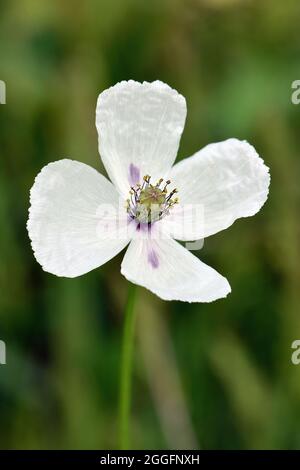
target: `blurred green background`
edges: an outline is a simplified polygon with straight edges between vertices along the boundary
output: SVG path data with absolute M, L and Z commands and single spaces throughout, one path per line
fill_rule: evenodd
M 123 79 L 164 80 L 187 98 L 188 114 L 178 158 L 189 156 L 207 143 L 234 137 L 250 140 L 270 167 L 272 179 L 269 199 L 262 211 L 253 218 L 239 220 L 229 229 L 206 240 L 199 257 L 228 278 L 233 290 L 228 299 L 209 304 L 190 304 L 162 301 L 143 289 L 139 289 L 137 340 L 135 355 L 132 420 L 133 448 L 253 449 L 257 448 L 300 449 L 300 368 L 291 363 L 291 342 L 300 338 L 299 180 L 300 106 L 291 104 L 291 82 L 300 78 L 300 1 L 254 0 L 84 0 L 1 0 L 0 5 L 0 78 L 7 84 L 7 105 L 0 105 L 0 217 L 1 221 L 0 302 L 0 337 L 7 345 L 7 365 L 0 366 L 0 446 L 4 449 L 96 449 L 117 447 L 117 409 L 120 348 L 127 285 L 119 270 L 123 253 L 101 268 L 77 279 L 62 279 L 43 272 L 34 259 L 26 231 L 29 191 L 37 173 L 46 163 L 68 156 L 104 171 L 97 150 L 97 136 L 94 123 L 96 99 L 102 90 Z

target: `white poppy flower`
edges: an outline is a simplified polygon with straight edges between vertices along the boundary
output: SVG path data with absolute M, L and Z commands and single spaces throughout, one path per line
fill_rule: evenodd
M 251 216 L 258 212 L 267 198 L 270 178 L 268 169 L 251 145 L 244 141 L 232 139 L 210 145 L 172 167 L 175 160 L 186 117 L 186 103 L 184 97 L 160 81 L 139 83 L 134 81 L 123 81 L 99 94 L 96 112 L 96 124 L 99 136 L 99 149 L 103 163 L 112 182 L 92 168 L 82 163 L 66 159 L 48 164 L 38 175 L 31 190 L 31 205 L 28 223 L 28 230 L 35 256 L 44 270 L 59 276 L 76 277 L 100 266 L 116 255 L 129 244 L 121 266 L 121 272 L 129 281 L 145 287 L 163 299 L 193 302 L 209 302 L 226 296 L 231 290 L 228 281 L 213 269 L 205 264 L 175 240 L 197 240 L 214 234 L 228 227 L 238 218 Z

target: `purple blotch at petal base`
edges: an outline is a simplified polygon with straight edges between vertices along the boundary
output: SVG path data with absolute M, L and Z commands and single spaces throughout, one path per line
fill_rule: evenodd
M 131 186 L 135 186 L 140 180 L 140 171 L 138 167 L 136 167 L 132 162 L 129 167 L 129 182 Z
M 151 266 L 155 269 L 158 268 L 159 264 L 159 260 L 156 252 L 152 249 L 148 251 L 148 261 Z

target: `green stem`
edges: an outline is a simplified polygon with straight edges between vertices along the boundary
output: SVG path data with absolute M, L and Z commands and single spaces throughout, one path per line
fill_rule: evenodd
M 134 341 L 134 330 L 136 314 L 135 311 L 134 306 L 136 294 L 136 286 L 133 284 L 129 284 L 128 293 L 128 297 L 125 312 L 124 326 L 122 346 L 122 352 L 120 376 L 119 416 L 120 432 L 120 449 L 125 450 L 129 449 L 129 420 L 131 401 L 131 386 L 132 364 Z

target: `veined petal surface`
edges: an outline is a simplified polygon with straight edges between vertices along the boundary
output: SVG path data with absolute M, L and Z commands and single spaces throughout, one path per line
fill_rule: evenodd
M 88 165 L 68 159 L 64 159 L 51 163 L 43 168 L 36 178 L 30 194 L 31 205 L 27 227 L 36 259 L 40 263 L 44 270 L 58 276 L 75 277 L 83 274 L 101 265 L 119 253 L 129 242 L 131 229 L 128 225 L 128 220 L 125 210 L 120 209 L 118 193 L 111 183 L 102 175 Z
M 141 83 L 131 80 L 121 82 L 101 93 L 98 98 L 96 113 L 96 123 L 99 139 L 99 151 L 104 165 L 111 180 L 125 197 L 128 193 L 129 189 L 140 181 L 145 175 L 149 174 L 155 180 L 163 177 L 170 169 L 176 158 L 181 135 L 183 130 L 186 116 L 186 105 L 185 98 L 167 85 L 159 81 L 150 83 L 146 82 Z
M 121 273 L 130 281 L 146 288 L 165 300 L 177 300 L 189 302 L 210 302 L 219 298 L 226 297 L 231 290 L 228 281 L 213 269 L 204 263 L 177 242 L 169 238 L 151 239 L 142 239 L 135 238 L 130 244 L 124 257 L 121 267 Z
M 180 204 L 171 211 L 170 215 L 163 220 L 164 226 L 174 238 L 181 240 L 190 240 L 201 239 L 227 228 L 238 218 L 252 216 L 258 212 L 267 199 L 270 180 L 269 170 L 257 153 L 253 146 L 246 142 L 235 139 L 229 139 L 222 142 L 208 145 L 191 157 L 181 161 L 173 167 L 169 175 L 173 185 L 177 187 Z

